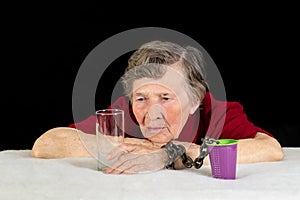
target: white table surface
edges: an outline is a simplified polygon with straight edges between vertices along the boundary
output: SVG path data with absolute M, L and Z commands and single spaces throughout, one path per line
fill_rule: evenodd
M 158 199 L 163 200 L 184 199 L 188 200 L 195 199 L 199 200 L 204 199 L 243 199 L 241 200 L 249 199 L 253 200 L 262 199 L 281 199 L 285 200 L 294 199 L 300 200 L 300 148 L 284 148 L 284 160 L 279 162 L 260 163 L 250 164 L 239 164 L 237 167 L 237 179 L 233 180 L 228 180 L 216 179 L 211 176 L 210 166 L 204 166 L 200 169 L 170 170 L 164 170 L 148 173 L 129 175 L 113 175 L 105 174 L 96 170 L 96 160 L 89 158 L 40 159 L 30 157 L 30 150 L 8 150 L 0 152 L 0 199 L 6 200 L 13 199 L 28 199 L 32 200 L 39 199 L 104 199 L 115 200 L 136 199 L 140 200 L 147 199 L 153 200 Z

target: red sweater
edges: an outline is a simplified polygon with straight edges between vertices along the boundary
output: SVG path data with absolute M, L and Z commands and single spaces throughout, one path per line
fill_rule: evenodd
M 273 137 L 270 133 L 256 126 L 248 120 L 246 115 L 243 110 L 243 106 L 237 102 L 219 101 L 214 98 L 211 93 L 207 92 L 202 104 L 194 115 L 190 115 L 178 139 L 179 140 L 201 144 L 201 138 L 208 136 L 215 138 L 240 139 L 254 138 L 257 132 L 262 132 Z M 132 111 L 131 107 L 127 98 L 122 96 L 113 103 L 109 108 L 116 108 L 124 110 L 125 116 L 125 131 L 127 137 L 131 137 L 144 138 L 140 130 Z M 95 134 L 96 130 L 96 119 L 94 114 L 86 119 L 69 125 L 69 127 L 76 128 L 87 133 Z

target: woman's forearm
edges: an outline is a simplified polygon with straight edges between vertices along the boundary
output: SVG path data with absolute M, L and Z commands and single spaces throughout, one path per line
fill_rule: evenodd
M 83 143 L 80 138 L 77 130 L 73 128 L 65 127 L 57 127 L 47 131 L 38 138 L 35 142 L 31 150 L 31 156 L 38 158 L 54 158 L 75 157 L 91 157 L 91 156 L 86 147 Z M 86 134 L 88 138 L 85 139 L 88 141 L 94 140 L 94 135 Z
M 238 144 L 237 157 L 237 162 L 240 163 L 249 163 L 262 162 L 266 162 L 279 161 L 283 159 L 283 153 L 282 149 L 280 145 L 276 139 L 267 135 L 263 133 L 257 133 L 256 137 L 251 139 L 243 139 L 239 140 Z
M 237 163 L 245 163 L 266 162 L 279 161 L 283 159 L 283 153 L 282 149 L 280 145 L 276 139 L 267 135 L 263 133 L 257 133 L 257 135 L 255 138 L 247 139 L 242 139 L 238 141 L 237 159 Z M 177 142 L 184 145 L 187 150 L 187 155 L 191 157 L 194 160 L 199 156 L 200 152 L 200 145 L 193 144 L 187 143 L 183 143 Z M 181 169 L 186 168 L 182 163 L 182 159 L 178 159 L 175 163 L 175 169 Z M 210 164 L 209 160 L 209 156 L 206 156 L 203 162 L 203 165 L 207 165 Z

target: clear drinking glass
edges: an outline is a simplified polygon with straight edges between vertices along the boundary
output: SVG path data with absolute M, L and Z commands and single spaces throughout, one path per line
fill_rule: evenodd
M 100 171 L 105 171 L 112 163 L 116 161 L 117 157 L 111 160 L 106 159 L 110 152 L 114 150 L 120 146 L 124 141 L 124 111 L 119 109 L 104 109 L 96 111 L 96 126 L 97 148 L 97 169 Z

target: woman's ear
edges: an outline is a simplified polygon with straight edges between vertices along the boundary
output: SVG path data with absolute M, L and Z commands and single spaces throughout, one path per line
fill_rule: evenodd
M 200 105 L 200 100 L 197 100 L 196 104 L 195 102 L 194 104 L 190 109 L 190 113 L 192 116 Z

